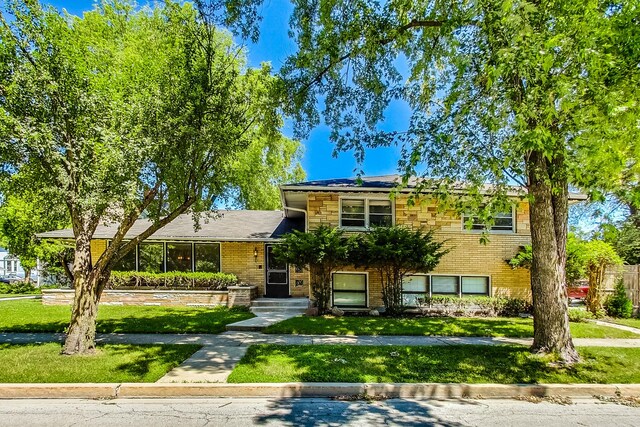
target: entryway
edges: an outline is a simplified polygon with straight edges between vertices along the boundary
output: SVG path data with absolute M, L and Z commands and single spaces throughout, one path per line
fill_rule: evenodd
M 275 245 L 267 244 L 265 247 L 265 276 L 265 296 L 269 298 L 287 298 L 290 296 L 289 289 L 289 280 L 288 263 L 283 263 L 278 261 L 273 254 L 273 249 Z

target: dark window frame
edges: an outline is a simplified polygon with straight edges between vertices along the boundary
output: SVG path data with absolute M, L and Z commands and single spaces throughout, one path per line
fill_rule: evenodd
M 369 285 L 369 278 L 367 272 L 336 271 L 332 273 L 331 278 L 331 288 L 332 294 L 331 298 L 332 302 L 332 306 L 335 306 L 341 308 L 367 308 L 369 305 L 368 296 Z M 365 277 L 365 286 L 364 290 L 336 290 L 334 287 L 334 276 L 337 274 L 362 275 Z M 335 293 L 361 293 L 365 295 L 364 301 L 364 305 L 335 305 Z

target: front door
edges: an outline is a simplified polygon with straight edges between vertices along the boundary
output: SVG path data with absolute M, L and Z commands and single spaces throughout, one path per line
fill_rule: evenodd
M 289 289 L 288 264 L 277 261 L 272 253 L 273 245 L 265 245 L 266 283 L 266 297 L 285 298 L 290 296 Z

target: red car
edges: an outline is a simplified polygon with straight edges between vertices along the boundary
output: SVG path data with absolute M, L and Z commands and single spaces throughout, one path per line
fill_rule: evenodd
M 589 289 L 589 285 L 578 285 L 576 286 L 570 286 L 567 288 L 568 298 L 571 299 L 585 299 L 587 295 Z

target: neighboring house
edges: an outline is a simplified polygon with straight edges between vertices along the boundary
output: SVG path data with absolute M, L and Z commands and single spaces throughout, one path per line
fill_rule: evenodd
M 407 301 L 424 294 L 462 296 L 470 295 L 503 296 L 530 298 L 530 277 L 527 269 L 511 269 L 506 261 L 514 256 L 522 245 L 530 244 L 529 205 L 518 197 L 522 190 L 514 186 L 514 204 L 512 210 L 499 215 L 489 233 L 489 244 L 480 244 L 480 236 L 485 226 L 476 221 L 470 230 L 463 225 L 470 218 L 458 216 L 454 211 L 440 211 L 435 201 L 411 206 L 407 202 L 414 182 L 393 198 L 388 197 L 399 177 L 395 175 L 376 177 L 365 177 L 359 182 L 355 179 L 320 180 L 281 186 L 282 211 L 220 211 L 218 219 L 202 220 L 199 230 L 194 231 L 191 215 L 182 215 L 139 245 L 137 250 L 121 261 L 118 269 L 156 272 L 169 271 L 221 271 L 235 274 L 243 282 L 259 286 L 259 295 L 270 297 L 309 296 L 309 274 L 298 267 L 276 262 L 271 255 L 272 248 L 284 234 L 295 229 L 302 231 L 313 229 L 323 224 L 333 227 L 341 227 L 350 232 L 362 232 L 375 225 L 401 225 L 413 228 L 434 229 L 436 239 L 445 240 L 450 252 L 444 256 L 436 269 L 428 274 L 417 274 L 407 279 L 405 287 Z M 333 305 L 355 309 L 364 309 L 382 305 L 380 277 L 375 273 L 353 268 L 345 268 L 333 273 Z M 115 227 L 99 226 L 91 244 L 94 261 L 105 250 L 115 231 Z M 70 229 L 41 233 L 40 237 L 68 239 L 74 237 Z M 146 227 L 147 220 L 139 220 L 129 232 L 133 237 Z M 583 200 L 584 195 L 570 194 L 572 200 Z
M 24 279 L 25 273 L 20 263 L 19 258 L 11 254 L 4 248 L 0 248 L 0 277 L 7 279 Z M 32 279 L 34 276 L 32 273 Z

